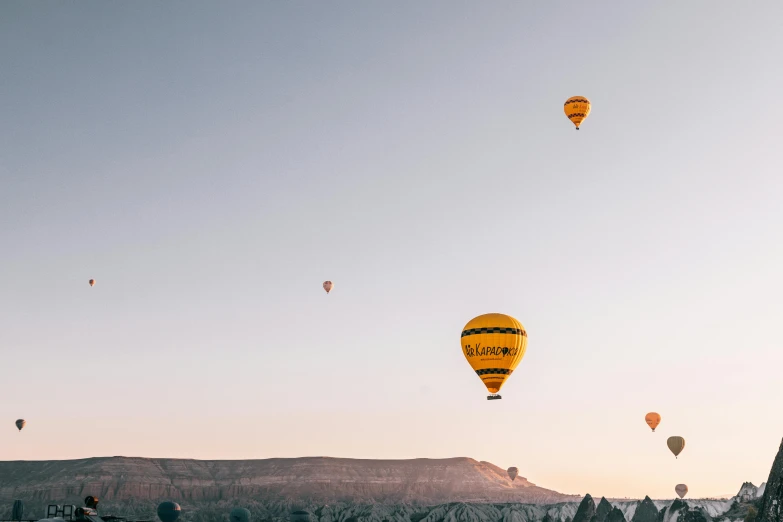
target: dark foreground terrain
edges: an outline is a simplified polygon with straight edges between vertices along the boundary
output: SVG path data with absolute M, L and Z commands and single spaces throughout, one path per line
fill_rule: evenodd
M 233 507 L 249 508 L 254 522 L 288 522 L 291 512 L 304 509 L 310 513 L 309 522 L 713 522 L 783 522 L 783 447 L 782 443 L 761 496 L 718 500 L 606 500 L 595 501 L 589 494 L 582 499 L 538 487 L 520 476 L 512 484 L 501 467 L 467 458 L 384 461 L 322 458 L 276 459 L 249 461 L 208 461 L 114 457 L 64 461 L 26 462 L 0 462 L 0 519 L 9 519 L 13 498 L 25 501 L 25 518 L 43 517 L 47 504 L 79 504 L 89 493 L 101 497 L 99 513 L 120 515 L 135 519 L 155 520 L 155 508 L 161 500 L 175 500 L 183 506 L 180 520 L 196 522 L 226 521 Z M 748 483 L 742 485 L 741 494 L 756 488 Z

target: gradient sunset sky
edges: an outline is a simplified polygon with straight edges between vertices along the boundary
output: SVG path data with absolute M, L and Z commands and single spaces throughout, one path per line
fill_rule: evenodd
M 189 2 L 9 1 L 0 4 L 0 343 L 0 460 L 64 459 L 112 455 L 222 459 L 312 456 L 395 458 L 468 456 L 519 469 L 533 483 L 567 493 L 672 499 L 676 483 L 688 483 L 691 498 L 736 492 L 743 481 L 764 482 L 783 434 L 783 340 L 783 164 L 781 160 L 783 1 L 600 2 L 451 1 Z M 487 402 L 485 389 L 460 352 L 460 331 L 472 317 L 489 312 L 508 313 L 523 322 L 530 336 L 527 354 L 496 402 Z M 574 94 L 589 97 L 594 109 L 578 133 L 563 114 L 563 101 Z M 664 445 L 668 435 L 682 435 L 688 443 L 677 461 Z M 664 417 L 654 435 L 643 421 L 651 409 Z M 12 424 L 21 416 L 29 421 L 22 434 Z M 320 288 L 326 278 L 336 283 L 330 296 Z

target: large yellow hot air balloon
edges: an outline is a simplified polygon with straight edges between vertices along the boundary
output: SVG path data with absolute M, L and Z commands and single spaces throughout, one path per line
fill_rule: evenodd
M 461 335 L 461 343 L 464 356 L 492 395 L 488 396 L 488 400 L 501 399 L 497 393 L 522 359 L 525 353 L 527 345 L 527 334 L 522 324 L 513 317 L 498 313 L 491 313 L 476 317 L 466 324 Z
M 675 490 L 678 495 L 681 499 L 688 493 L 688 486 L 684 484 L 679 484 L 675 486 Z
M 645 419 L 646 423 L 652 430 L 654 433 L 656 428 L 659 424 L 661 420 L 661 416 L 655 412 L 651 412 L 646 414 Z
M 574 96 L 567 100 L 564 105 L 564 110 L 565 114 L 571 121 L 576 126 L 576 130 L 579 130 L 581 122 L 587 118 L 591 110 L 591 106 L 590 102 L 586 97 L 580 96 Z
M 677 457 L 685 447 L 685 438 L 678 436 L 672 436 L 667 439 L 667 445 L 671 452 Z

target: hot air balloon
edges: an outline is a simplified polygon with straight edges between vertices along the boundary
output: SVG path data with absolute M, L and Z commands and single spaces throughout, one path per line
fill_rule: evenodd
M 513 482 L 517 476 L 518 474 L 518 468 L 516 467 L 509 467 L 507 471 L 509 477 L 512 481 Z
M 652 412 L 646 414 L 645 421 L 654 433 L 656 428 L 659 424 L 661 420 L 661 417 L 658 413 Z
M 582 96 L 574 96 L 567 100 L 564 105 L 564 110 L 565 114 L 576 127 L 578 131 L 583 120 L 587 118 L 591 110 L 591 105 L 589 100 Z
M 175 522 L 181 514 L 181 508 L 176 502 L 166 501 L 159 504 L 157 508 L 157 514 L 159 519 L 163 522 Z
M 26 420 L 22 419 L 19 419 L 15 421 L 15 424 L 19 431 L 21 431 L 26 425 Z
M 89 282 L 89 284 L 92 288 L 95 284 L 95 280 L 94 279 L 90 279 Z
M 513 317 L 498 313 L 492 313 L 479 316 L 473 319 L 466 324 L 461 334 L 461 342 L 463 353 L 468 362 L 492 395 L 488 396 L 488 400 L 500 399 L 499 391 L 524 356 L 527 345 L 527 334 L 522 324 Z
M 12 520 L 17 521 L 22 521 L 24 514 L 24 504 L 22 500 L 14 500 L 12 511 Z
M 330 292 L 334 285 L 333 284 L 331 281 L 326 281 L 323 283 L 323 287 L 327 294 Z
M 304 510 L 298 510 L 291 513 L 290 518 L 290 522 L 311 522 L 311 515 L 308 511 Z
M 249 510 L 245 508 L 234 508 L 230 513 L 230 517 L 229 515 L 230 522 L 250 522 L 251 514 Z
M 671 452 L 677 457 L 685 447 L 685 438 L 678 436 L 672 436 L 667 439 L 667 445 Z
M 688 493 L 688 486 L 684 484 L 679 484 L 675 486 L 675 490 L 681 499 Z

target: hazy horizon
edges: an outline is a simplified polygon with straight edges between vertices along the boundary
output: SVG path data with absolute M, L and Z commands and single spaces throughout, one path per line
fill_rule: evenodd
M 0 308 L 5 399 L 0 404 L 0 460 L 46 460 L 109 455 L 235 459 L 323 455 L 360 458 L 469 457 L 519 469 L 532 483 L 561 492 L 626 497 L 670 498 L 676 483 L 688 483 L 691 498 L 714 496 L 765 481 L 783 435 L 780 321 L 783 261 L 780 102 L 781 2 L 608 3 L 597 6 L 512 2 L 279 3 L 231 2 L 106 3 L 88 0 L 77 3 L 11 2 L 0 4 Z M 498 311 L 519 318 L 529 334 L 527 353 L 496 401 L 487 402 L 485 389 L 460 352 L 460 331 L 470 318 Z M 593 110 L 578 133 L 563 114 L 563 101 L 574 94 L 589 97 Z M 671 434 L 687 439 L 678 460 L 665 447 Z M 655 434 L 643 422 L 648 410 L 664 417 Z M 328 297 L 320 286 L 325 279 L 336 283 Z M 13 424 L 18 417 L 29 422 L 20 434 Z

